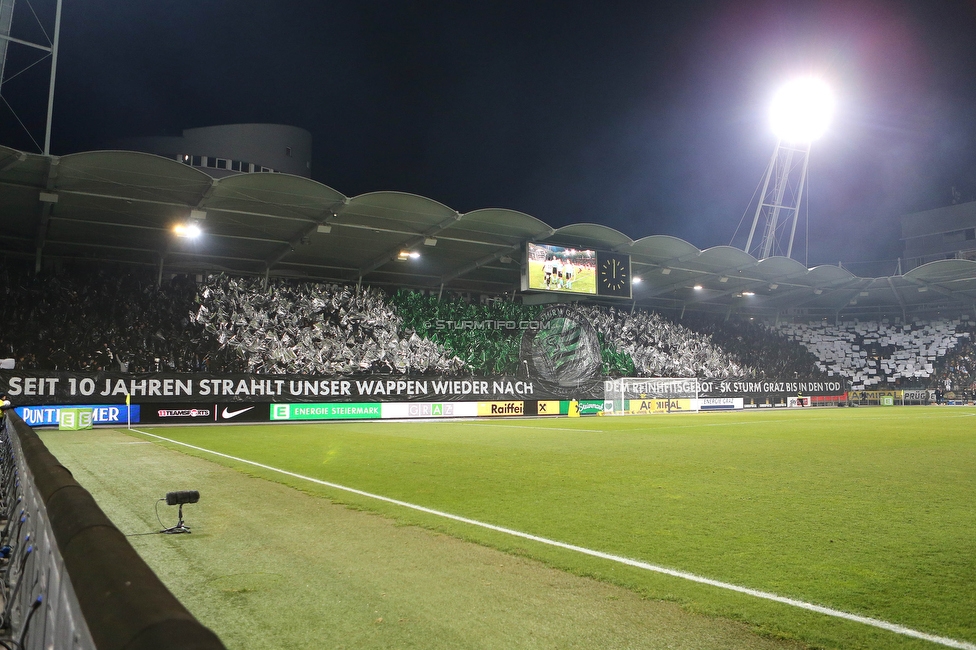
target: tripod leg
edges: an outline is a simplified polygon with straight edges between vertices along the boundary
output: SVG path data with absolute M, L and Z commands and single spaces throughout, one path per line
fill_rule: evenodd
M 159 531 L 168 534 L 191 533 L 190 527 L 184 523 L 182 508 L 183 504 L 180 504 L 178 511 L 178 523 L 173 527 Z

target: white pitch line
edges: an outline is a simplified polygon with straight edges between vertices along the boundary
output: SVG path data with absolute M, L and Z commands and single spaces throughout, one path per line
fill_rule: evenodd
M 638 568 L 740 593 L 818 613 L 875 627 L 901 635 L 928 641 L 948 647 L 964 650 L 976 650 L 976 644 L 931 634 L 886 621 L 818 605 L 693 574 L 558 541 L 448 513 L 303 475 L 242 458 L 193 445 L 135 429 L 128 429 L 134 432 L 174 444 L 310 482 L 433 515 L 517 537 Z

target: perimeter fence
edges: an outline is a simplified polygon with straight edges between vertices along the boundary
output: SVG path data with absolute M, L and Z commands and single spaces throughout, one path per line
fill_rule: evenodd
M 0 646 L 8 648 L 94 650 L 224 650 L 224 645 L 214 633 L 204 626 L 172 595 L 85 490 L 46 448 L 38 436 L 13 410 L 7 410 L 0 425 L 0 587 L 4 600 L 0 625 Z

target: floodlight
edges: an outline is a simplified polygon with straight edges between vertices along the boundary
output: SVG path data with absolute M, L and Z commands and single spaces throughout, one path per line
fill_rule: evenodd
M 174 233 L 178 236 L 193 239 L 199 237 L 202 232 L 198 224 L 192 221 L 188 223 L 181 223 L 174 226 Z
M 693 289 L 697 291 L 701 291 L 703 288 L 703 286 L 699 284 L 695 285 L 694 285 Z
M 824 81 L 816 77 L 809 76 L 795 79 L 781 88 L 774 97 L 770 113 L 771 121 L 774 133 L 782 140 L 795 143 L 808 143 L 817 139 L 825 133 L 834 111 L 834 100 L 833 93 Z
M 640 284 L 642 281 L 640 277 L 636 276 L 635 275 L 632 279 L 632 284 L 637 285 L 635 284 Z
M 752 226 L 749 232 L 744 251 L 760 260 L 777 255 L 792 257 L 797 224 L 808 173 L 808 166 L 812 142 L 824 134 L 831 120 L 835 103 L 833 93 L 822 79 L 812 76 L 795 78 L 784 86 L 775 94 L 770 111 L 771 126 L 779 140 L 765 174 Z M 752 245 L 758 233 L 757 246 Z

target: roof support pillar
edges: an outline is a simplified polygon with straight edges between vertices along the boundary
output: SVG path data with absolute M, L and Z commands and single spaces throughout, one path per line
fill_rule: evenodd
M 35 274 L 40 274 L 42 266 L 42 253 L 53 207 L 53 203 L 43 202 L 41 206 L 39 222 L 37 234 L 35 240 L 36 253 L 35 254 Z
M 51 217 L 54 207 L 58 200 L 58 196 L 54 188 L 59 169 L 59 158 L 48 157 L 45 184 L 46 191 L 40 192 L 39 199 L 41 204 L 39 213 L 38 226 L 35 241 L 36 246 L 35 261 L 35 274 L 39 274 L 42 266 L 42 254 Z
M 52 59 L 49 83 L 48 101 L 44 145 L 43 155 L 50 155 L 50 146 L 52 126 L 54 96 L 60 34 L 60 28 L 62 8 L 62 4 L 61 0 L 57 0 L 56 4 L 54 34 L 53 44 L 51 48 L 51 55 Z
M 902 310 L 902 320 L 907 323 L 907 311 L 906 304 L 899 293 L 895 287 L 891 277 L 887 278 L 887 282 L 900 306 Z

